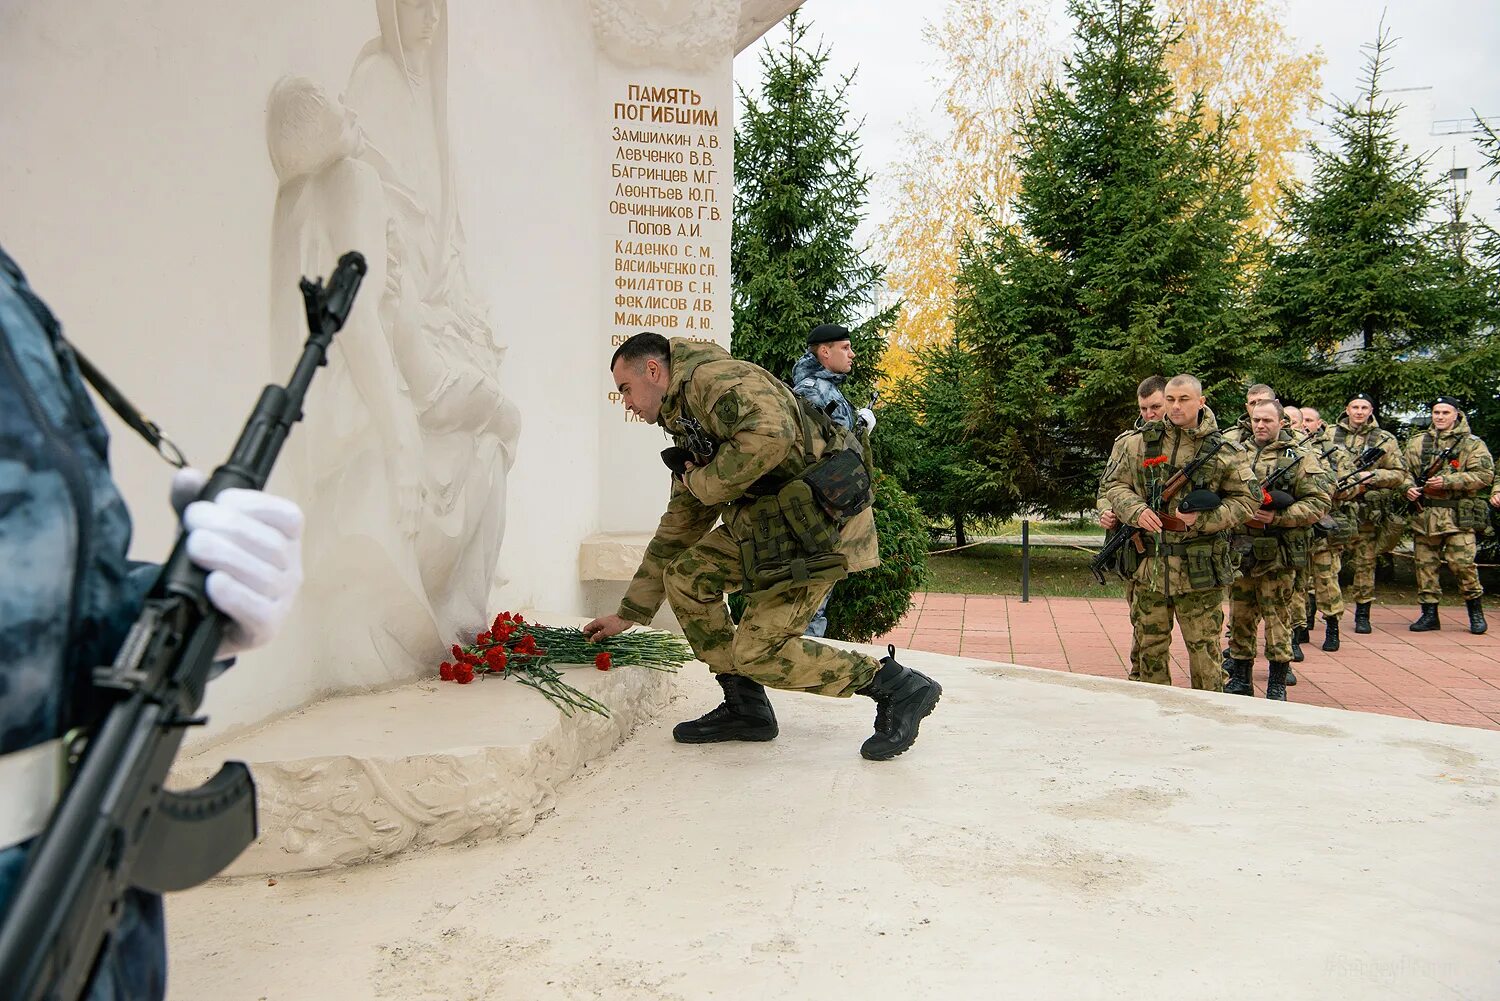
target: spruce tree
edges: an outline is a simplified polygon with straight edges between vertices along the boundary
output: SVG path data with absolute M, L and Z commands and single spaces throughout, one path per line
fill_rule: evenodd
M 980 489 L 997 515 L 1032 509 L 1068 513 L 1091 505 L 1103 459 L 1114 437 L 1135 418 L 1134 388 L 1146 375 L 1191 372 L 1227 400 L 1236 394 L 1264 327 L 1245 284 L 1260 248 L 1243 224 L 1248 214 L 1246 189 L 1254 162 L 1231 146 L 1232 116 L 1207 125 L 1201 94 L 1179 103 L 1163 61 L 1174 36 L 1158 27 L 1150 0 L 1071 0 L 1068 11 L 1077 22 L 1074 53 L 1065 61 L 1061 79 L 1043 84 L 1023 118 L 1015 227 L 988 221 L 963 244 L 955 310 L 955 329 L 973 346 L 984 378 L 972 419 L 975 456 L 989 474 Z
M 1445 207 L 1442 184 L 1432 173 L 1425 157 L 1408 149 L 1395 135 L 1399 106 L 1386 100 L 1381 89 L 1393 43 L 1383 27 L 1369 54 L 1362 92 L 1355 100 L 1334 102 L 1330 145 L 1312 144 L 1312 179 L 1284 190 L 1281 231 L 1261 293 L 1277 328 L 1281 368 L 1275 385 L 1288 396 L 1338 409 L 1355 392 L 1368 392 L 1383 416 L 1418 408 L 1441 392 L 1470 397 L 1494 385 L 1495 339 L 1481 335 L 1484 301 L 1482 269 L 1478 267 L 1464 204 L 1452 193 Z
M 740 120 L 736 127 L 734 224 L 732 240 L 733 312 L 732 353 L 790 381 L 794 362 L 805 351 L 808 332 L 821 323 L 839 323 L 850 329 L 857 362 L 845 390 L 861 399 L 875 382 L 886 330 L 893 324 L 899 307 L 875 308 L 885 268 L 866 260 L 865 249 L 853 241 L 866 207 L 870 177 L 859 168 L 859 136 L 849 122 L 847 92 L 853 76 L 827 82 L 828 46 L 809 47 L 807 20 L 794 13 L 786 22 L 786 40 L 762 52 L 763 81 L 760 98 L 740 89 Z

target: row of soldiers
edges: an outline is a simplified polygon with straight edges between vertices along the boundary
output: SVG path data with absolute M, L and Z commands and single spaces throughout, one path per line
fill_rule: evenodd
M 1111 532 L 1131 533 L 1133 544 L 1120 547 L 1114 569 L 1125 578 L 1133 629 L 1130 678 L 1160 684 L 1170 684 L 1167 667 L 1174 619 L 1188 649 L 1192 687 L 1250 695 L 1255 640 L 1262 621 L 1269 664 L 1267 698 L 1285 700 L 1292 665 L 1320 613 L 1326 625 L 1323 650 L 1338 650 L 1339 624 L 1347 601 L 1355 607 L 1355 632 L 1369 633 L 1377 554 L 1392 549 L 1409 525 L 1413 534 L 1421 614 L 1412 631 L 1439 629 L 1439 566 L 1446 561 L 1459 581 L 1473 633 L 1484 633 L 1481 589 L 1475 564 L 1476 533 L 1487 524 L 1486 500 L 1494 481 L 1493 459 L 1482 441 L 1472 435 L 1457 400 L 1440 396 L 1432 405 L 1432 425 L 1403 449 L 1374 416 L 1374 403 L 1365 393 L 1355 394 L 1337 425 L 1328 427 L 1316 408 L 1285 408 L 1264 383 L 1250 387 L 1240 423 L 1224 432 L 1191 374 L 1143 380 L 1137 391 L 1140 420 L 1116 440 L 1097 495 L 1101 523 Z M 1226 591 L 1231 605 L 1227 649 L 1219 656 Z M 1338 580 L 1346 552 L 1354 578 L 1346 595 Z M 1500 507 L 1500 491 L 1487 500 Z

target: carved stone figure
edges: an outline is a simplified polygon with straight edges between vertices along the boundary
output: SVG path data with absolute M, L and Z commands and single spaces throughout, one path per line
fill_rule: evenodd
M 614 58 L 629 65 L 670 67 L 687 70 L 704 69 L 727 57 L 731 57 L 740 22 L 740 0 L 591 0 L 591 13 L 596 35 L 602 47 Z
M 307 80 L 286 80 L 276 86 L 268 112 L 268 143 L 280 183 L 273 234 L 273 309 L 279 337 L 302 331 L 296 275 L 328 273 L 338 254 L 351 247 L 363 251 L 371 268 L 348 325 L 336 340 L 328 408 L 306 438 L 304 470 L 314 548 L 309 573 L 312 593 L 328 592 L 330 603 L 304 602 L 316 622 L 329 624 L 319 660 L 336 685 L 384 683 L 426 670 L 449 642 L 484 625 L 505 525 L 505 488 L 519 429 L 519 414 L 499 385 L 503 354 L 465 272 L 463 235 L 455 200 L 448 143 L 446 5 L 440 0 L 376 0 L 380 34 L 363 48 L 352 71 L 344 108 Z M 329 622 L 340 601 L 351 603 L 349 622 Z

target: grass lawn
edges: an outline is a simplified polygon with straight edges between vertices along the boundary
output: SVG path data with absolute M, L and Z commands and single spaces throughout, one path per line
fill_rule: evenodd
M 945 593 L 1020 595 L 1021 551 L 1019 545 L 983 544 L 949 554 L 929 556 L 929 568 L 932 578 L 928 591 Z M 1112 574 L 1106 574 L 1106 585 L 1098 585 L 1088 568 L 1093 553 L 1070 548 L 1032 546 L 1031 553 L 1030 594 L 1037 597 L 1124 597 L 1124 582 Z M 1377 600 L 1382 604 L 1411 606 L 1414 616 L 1417 611 L 1417 597 L 1410 560 L 1397 558 L 1396 563 L 1396 580 L 1390 583 L 1377 581 Z M 1445 567 L 1442 576 L 1444 590 L 1443 605 L 1463 606 L 1455 584 Z M 1352 617 L 1352 608 L 1345 614 Z

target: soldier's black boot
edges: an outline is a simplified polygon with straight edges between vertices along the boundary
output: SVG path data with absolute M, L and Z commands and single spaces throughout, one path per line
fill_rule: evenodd
M 1282 701 L 1287 701 L 1286 682 L 1286 677 L 1289 666 L 1286 662 L 1273 662 L 1269 665 L 1269 677 L 1266 692 L 1266 699 Z
M 1251 682 L 1252 660 L 1244 660 L 1231 658 L 1225 662 L 1225 668 L 1231 679 L 1224 685 L 1224 693 L 1229 694 L 1253 696 L 1253 690 Z
M 1482 603 L 1482 597 L 1466 599 L 1466 604 L 1470 622 L 1469 629 L 1472 634 L 1484 634 L 1487 630 L 1487 625 L 1484 615 Z
M 1419 619 L 1409 625 L 1409 631 L 1429 631 L 1440 630 L 1441 626 L 1438 614 L 1438 605 L 1434 603 L 1421 603 L 1421 615 Z
M 1322 644 L 1321 649 L 1327 652 L 1334 652 L 1340 648 L 1339 627 L 1339 617 L 1327 616 L 1325 620 L 1325 638 Z
M 1315 595 L 1309 593 L 1306 597 L 1306 619 L 1304 629 L 1304 642 L 1307 642 L 1307 638 L 1316 624 L 1317 612 Z
M 1308 636 L 1300 625 L 1292 629 L 1290 638 L 1291 648 L 1291 658 L 1293 662 L 1302 662 L 1305 658 L 1301 648 L 1301 644 L 1308 641 Z
M 746 677 L 727 673 L 714 675 L 724 692 L 725 702 L 700 718 L 678 724 L 673 731 L 674 740 L 684 743 L 703 743 L 729 741 L 770 741 L 778 735 L 778 727 L 773 709 L 763 686 Z
M 895 647 L 890 645 L 887 657 L 881 659 L 880 668 L 870 682 L 855 693 L 872 698 L 876 704 L 875 733 L 861 746 L 861 755 L 868 760 L 888 760 L 906 751 L 917 739 L 920 722 L 931 713 L 940 700 L 942 689 L 936 681 L 914 670 L 904 667 L 895 660 Z
M 1297 679 L 1290 665 L 1287 667 L 1286 685 L 1292 686 L 1297 684 Z M 1293 650 L 1294 654 L 1300 652 L 1300 647 L 1294 645 Z
M 1369 616 L 1372 602 L 1361 602 L 1356 604 L 1354 619 L 1356 634 L 1368 634 L 1372 632 Z

